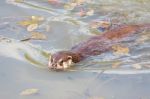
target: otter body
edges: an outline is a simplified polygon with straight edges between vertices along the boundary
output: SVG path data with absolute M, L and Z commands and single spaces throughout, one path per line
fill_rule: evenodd
M 71 49 L 67 51 L 61 51 L 54 54 L 50 57 L 49 63 L 49 67 L 53 69 L 64 69 L 70 67 L 71 64 L 74 63 L 80 62 L 82 60 L 90 56 L 99 55 L 102 53 L 103 53 L 112 49 L 112 46 L 117 44 L 118 43 L 119 43 L 128 37 L 134 34 L 139 32 L 145 28 L 143 27 L 149 27 L 149 25 L 125 25 L 117 28 L 115 28 L 101 35 L 96 36 L 92 37 L 85 41 L 80 43 L 79 44 L 75 46 Z
M 112 45 L 114 45 L 120 42 L 130 35 L 131 35 L 140 31 L 141 30 L 141 26 L 139 25 L 130 25 L 126 26 L 121 26 L 118 28 L 113 29 L 101 35 L 95 36 L 90 38 L 86 41 L 79 44 L 71 48 L 73 49 L 69 50 L 72 52 L 79 53 L 83 56 L 81 57 L 86 57 L 94 55 L 98 55 L 109 50 L 111 50 Z

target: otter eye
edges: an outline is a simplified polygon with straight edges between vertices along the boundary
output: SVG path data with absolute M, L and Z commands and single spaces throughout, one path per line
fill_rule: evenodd
M 69 60 L 73 58 L 70 56 L 67 57 L 68 61 Z
M 64 61 L 62 60 L 58 63 L 62 66 Z

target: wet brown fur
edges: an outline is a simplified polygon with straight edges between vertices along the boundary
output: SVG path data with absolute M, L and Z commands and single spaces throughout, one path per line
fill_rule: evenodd
M 112 46 L 116 44 L 121 42 L 122 40 L 127 39 L 125 38 L 134 35 L 132 34 L 139 33 L 142 29 L 143 31 L 144 27 L 148 27 L 149 29 L 150 25 L 125 25 L 121 26 L 117 28 L 112 29 L 106 32 L 101 35 L 96 36 L 92 37 L 85 41 L 80 43 L 77 45 L 73 47 L 68 51 L 61 51 L 54 54 L 53 57 L 58 57 L 59 60 L 60 58 L 68 55 L 72 56 L 72 59 L 74 63 L 80 62 L 82 60 L 90 56 L 99 55 L 102 53 L 106 52 L 107 51 L 111 50 Z

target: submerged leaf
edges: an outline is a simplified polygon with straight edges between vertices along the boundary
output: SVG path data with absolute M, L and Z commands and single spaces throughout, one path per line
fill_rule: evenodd
M 25 21 L 21 21 L 17 23 L 22 26 L 27 26 L 33 24 L 37 24 L 37 22 L 36 21 L 28 20 L 23 20 Z
M 38 28 L 38 24 L 32 24 L 27 27 L 27 31 L 31 32 L 32 31 Z
M 31 16 L 31 19 L 34 21 L 43 21 L 44 19 L 44 17 L 40 16 Z
M 20 95 L 25 96 L 36 94 L 39 92 L 39 89 L 35 88 L 30 88 L 32 89 L 26 89 L 21 92 Z
M 121 64 L 121 62 L 120 61 L 116 61 L 118 62 L 114 62 L 112 65 L 113 70 L 114 69 L 118 68 Z
M 42 40 L 43 40 L 47 39 L 46 35 L 42 34 L 44 33 L 36 32 L 31 32 L 31 39 Z
M 129 53 L 129 48 L 128 47 L 124 47 L 120 45 L 114 45 L 113 47 L 112 45 L 113 52 L 114 50 L 113 54 L 118 55 L 128 55 Z

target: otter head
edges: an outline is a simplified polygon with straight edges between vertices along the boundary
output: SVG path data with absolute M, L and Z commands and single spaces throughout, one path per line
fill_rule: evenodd
M 75 53 L 74 53 L 67 51 L 61 51 L 56 53 L 55 53 L 49 57 L 49 61 L 48 66 L 50 69 L 59 70 L 63 70 L 68 68 L 74 63 L 78 62 L 79 60 L 78 54 L 77 56 Z

